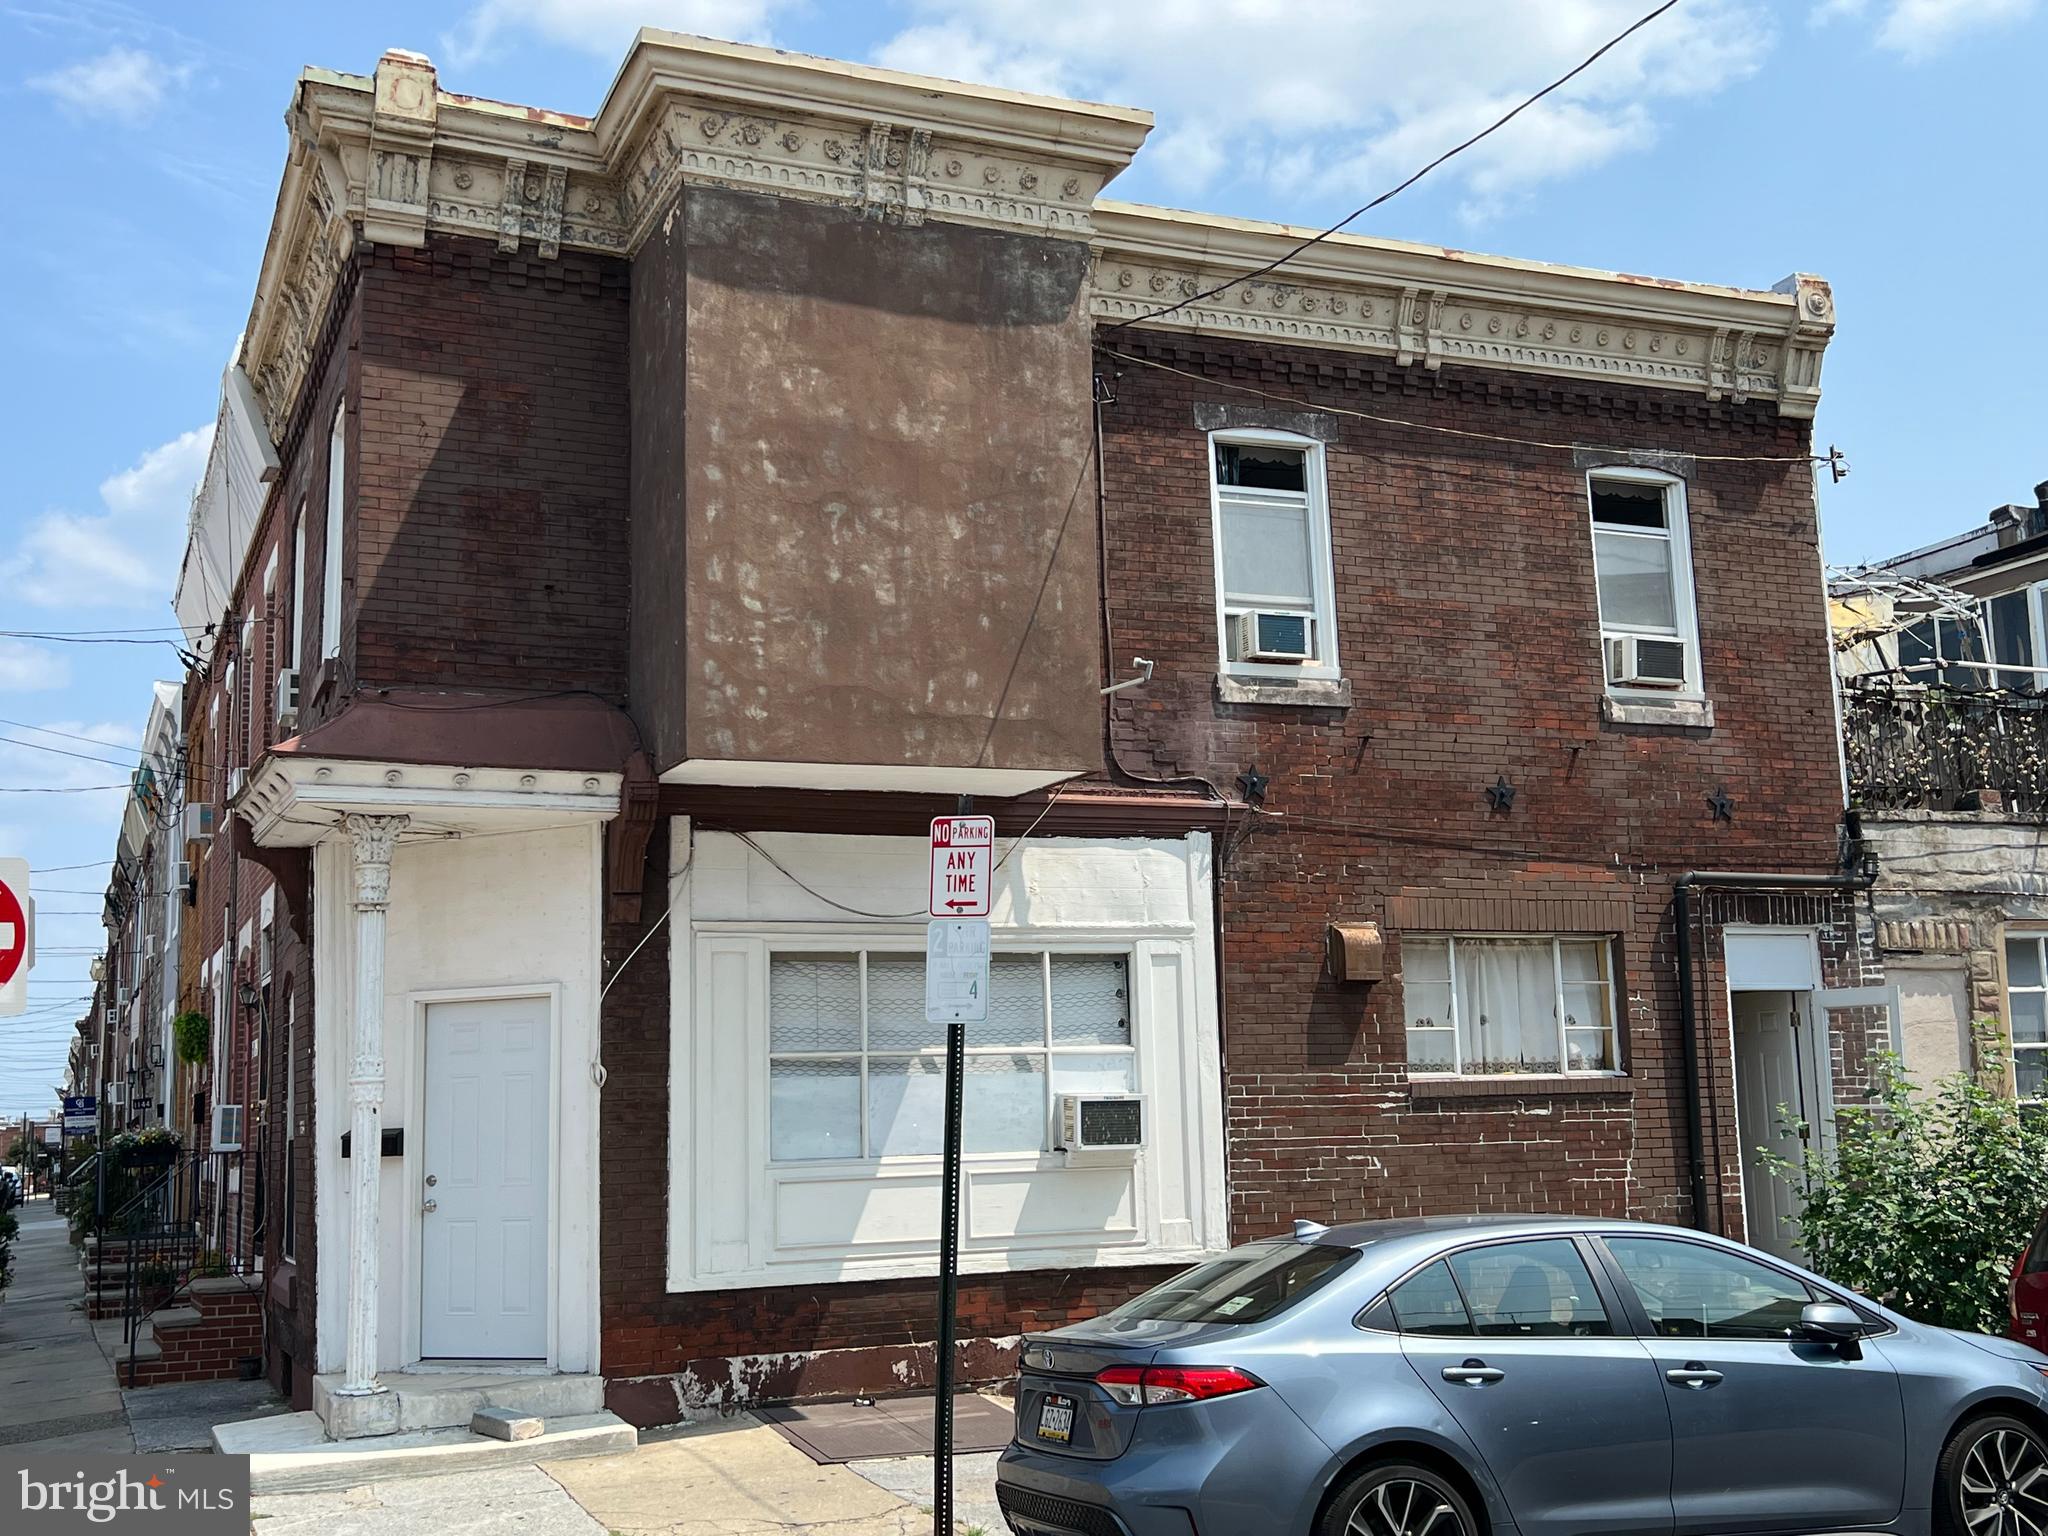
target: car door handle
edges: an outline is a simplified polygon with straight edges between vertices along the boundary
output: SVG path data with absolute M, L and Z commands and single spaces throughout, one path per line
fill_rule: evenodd
M 1505 1373 L 1500 1369 L 1486 1366 L 1482 1360 L 1468 1360 L 1461 1366 L 1444 1367 L 1440 1375 L 1447 1382 L 1475 1387 L 1487 1385 L 1502 1380 Z
M 1668 1370 L 1665 1375 L 1668 1382 L 1691 1390 L 1704 1390 L 1719 1384 L 1724 1378 L 1721 1372 L 1706 1368 L 1699 1363 L 1693 1362 L 1682 1367 Z

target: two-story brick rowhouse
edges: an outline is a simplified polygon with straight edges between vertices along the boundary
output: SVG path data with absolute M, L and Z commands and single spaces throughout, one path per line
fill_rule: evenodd
M 1854 1083 L 1877 1024 L 1847 877 L 1808 434 L 1832 300 L 1812 278 L 1769 293 L 1651 281 L 1344 236 L 1166 316 L 1159 311 L 1285 253 L 1297 231 L 1102 200 L 1149 130 L 1149 115 L 647 32 L 590 119 L 450 95 L 419 56 L 387 53 L 372 78 L 307 70 L 288 112 L 292 149 L 236 370 L 278 460 L 228 617 L 262 601 L 297 701 L 233 794 L 234 847 L 274 877 L 309 1108 L 265 1123 L 303 1133 L 293 1249 L 266 1293 L 292 1308 L 291 1379 L 335 1434 L 379 1433 L 437 1407 L 436 1361 L 541 1364 L 643 1425 L 770 1398 L 916 1386 L 932 1364 L 942 1037 L 922 1016 L 926 820 L 968 796 L 998 822 L 991 1019 L 969 1033 L 962 1323 L 969 1376 L 1002 1375 L 1017 1335 L 1099 1309 L 1173 1268 L 1296 1218 L 1520 1206 L 1676 1217 L 1785 1241 L 1779 1190 L 1745 1174 L 1755 1106 L 1796 1081 Z M 1061 1150 L 1062 1096 L 1140 1094 L 1143 1143 L 1122 1153 Z

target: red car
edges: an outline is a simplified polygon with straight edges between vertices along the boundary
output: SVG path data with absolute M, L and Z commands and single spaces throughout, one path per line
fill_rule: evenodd
M 2014 1264 L 2010 1286 L 2010 1317 L 2009 1336 L 2014 1340 L 2048 1352 L 2048 1216 L 2044 1216 L 2028 1247 Z

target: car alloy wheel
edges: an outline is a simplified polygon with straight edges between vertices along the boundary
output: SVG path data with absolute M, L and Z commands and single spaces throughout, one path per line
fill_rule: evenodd
M 1476 1526 L 1464 1499 L 1448 1482 L 1429 1469 L 1411 1465 L 1385 1465 L 1371 1468 L 1352 1480 L 1333 1500 L 1323 1524 L 1324 1536 L 1475 1536 Z
M 2000 1424 L 1975 1440 L 1962 1457 L 1958 1487 L 1965 1529 L 1972 1536 L 2031 1536 L 2048 1526 L 2048 1455 L 2034 1437 L 2019 1427 Z

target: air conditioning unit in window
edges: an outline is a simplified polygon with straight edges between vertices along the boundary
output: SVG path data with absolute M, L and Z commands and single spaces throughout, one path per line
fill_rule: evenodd
M 1654 688 L 1680 688 L 1686 683 L 1686 647 L 1682 640 L 1639 636 L 1610 636 L 1606 638 L 1607 682 L 1618 686 Z
M 1143 1143 L 1143 1098 L 1132 1094 L 1063 1094 L 1058 1097 L 1058 1131 L 1055 1149 L 1067 1152 L 1134 1151 Z
M 276 684 L 274 719 L 279 732 L 286 733 L 296 729 L 300 708 L 300 673 L 295 667 L 280 670 Z
M 1242 660 L 1264 662 L 1297 663 L 1308 661 L 1313 655 L 1311 615 L 1301 613 L 1270 611 L 1251 611 L 1237 615 L 1237 657 Z
M 182 832 L 184 841 L 189 842 L 205 840 L 211 837 L 213 830 L 213 809 L 210 803 L 192 803 L 184 807 Z
M 244 1112 L 242 1106 L 234 1104 L 214 1104 L 212 1111 L 211 1134 L 211 1150 L 218 1152 L 243 1150 Z

